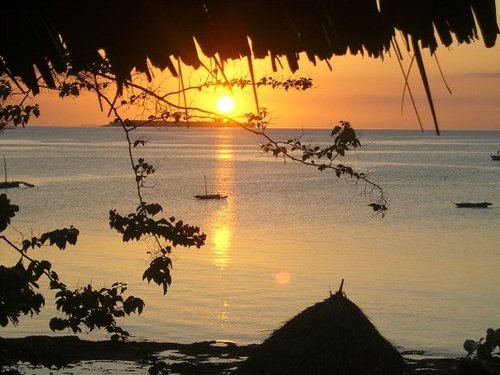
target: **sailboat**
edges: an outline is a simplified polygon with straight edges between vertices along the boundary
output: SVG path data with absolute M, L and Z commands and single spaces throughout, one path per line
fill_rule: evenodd
M 488 207 L 493 204 L 488 202 L 484 201 L 486 202 L 463 202 L 457 203 L 453 202 L 457 207 L 464 208 L 488 208 Z
M 4 189 L 11 188 L 19 187 L 20 185 L 24 185 L 28 187 L 34 187 L 34 185 L 33 184 L 21 181 L 8 181 L 7 176 L 7 172 L 5 156 L 3 156 L 4 166 L 4 174 L 5 180 L 4 182 L 0 182 L 0 189 Z
M 207 187 L 206 176 L 204 176 L 205 188 L 205 194 L 201 195 L 195 195 L 194 197 L 201 200 L 215 200 L 226 199 L 227 197 L 227 195 L 222 195 L 218 193 L 214 194 L 208 194 Z
M 495 161 L 500 161 L 500 150 L 496 152 L 498 153 L 496 154 L 490 154 L 491 159 Z

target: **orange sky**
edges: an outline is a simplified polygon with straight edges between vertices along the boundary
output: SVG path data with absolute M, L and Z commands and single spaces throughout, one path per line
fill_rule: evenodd
M 401 102 L 403 95 L 403 78 L 396 59 L 387 55 L 384 60 L 358 56 L 336 56 L 330 61 L 334 71 L 329 70 L 323 61 L 314 66 L 301 56 L 299 76 L 312 77 L 315 88 L 304 92 L 287 92 L 262 88 L 259 92 L 260 105 L 269 108 L 272 114 L 274 127 L 331 127 L 340 120 L 350 121 L 355 128 L 391 128 L 420 129 L 407 94 L 401 114 Z M 494 48 L 486 49 L 480 40 L 470 45 L 454 45 L 449 50 L 439 46 L 437 53 L 438 59 L 452 93 L 448 93 L 435 63 L 428 50 L 423 50 L 424 57 L 441 129 L 500 129 L 500 40 Z M 106 113 L 101 113 L 95 95 L 60 100 L 55 92 L 38 96 L 36 100 L 41 106 L 42 116 L 31 123 L 47 125 L 98 125 L 108 123 L 111 119 L 106 117 Z M 411 86 L 425 129 L 433 130 L 432 120 L 416 65 L 414 65 L 411 75 Z M 249 88 L 242 92 L 235 91 L 236 101 L 235 111 L 239 113 L 254 111 L 253 96 Z M 213 110 L 216 98 L 225 93 L 221 91 L 204 98 L 192 96 L 188 99 L 192 105 Z M 272 70 L 268 60 L 256 62 L 256 78 L 269 74 Z M 246 68 L 245 62 L 229 63 L 228 69 L 238 73 Z M 285 78 L 290 77 L 290 72 L 286 69 L 274 76 Z M 171 80 L 171 90 L 177 89 L 177 80 Z M 410 60 L 408 56 L 403 62 L 407 67 Z M 188 80 L 195 81 L 195 76 L 188 76 Z

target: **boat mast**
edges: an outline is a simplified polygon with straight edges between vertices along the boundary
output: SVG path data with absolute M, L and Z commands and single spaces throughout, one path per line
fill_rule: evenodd
M 205 190 L 205 195 L 208 195 L 207 184 L 206 175 L 204 175 Z
M 3 155 L 4 168 L 4 172 L 5 182 L 7 182 L 7 173 L 6 164 L 5 155 Z

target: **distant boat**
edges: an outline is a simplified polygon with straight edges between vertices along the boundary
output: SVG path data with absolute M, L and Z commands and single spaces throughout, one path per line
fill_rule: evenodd
M 0 182 L 0 188 L 4 188 L 2 189 L 8 188 L 12 188 L 19 187 L 20 183 L 20 181 L 6 181 L 4 182 Z
M 24 185 L 28 187 L 34 187 L 34 185 L 33 184 L 21 181 L 8 181 L 7 176 L 7 172 L 5 156 L 3 156 L 4 166 L 4 174 L 5 180 L 4 182 L 0 182 L 0 189 L 15 188 L 19 187 L 20 185 Z
M 201 200 L 219 199 L 226 199 L 227 197 L 226 195 L 222 195 L 218 193 L 217 194 L 213 194 L 195 195 L 194 197 Z
M 207 188 L 206 177 L 207 176 L 204 176 L 205 186 L 205 194 L 201 195 L 195 195 L 194 197 L 201 200 L 215 200 L 226 199 L 227 197 L 227 195 L 222 195 L 218 193 L 214 194 L 208 194 Z
M 463 202 L 457 203 L 453 202 L 457 207 L 462 208 L 486 208 L 491 205 L 492 205 L 492 203 L 486 202 L 474 202 L 476 203 L 468 202 Z
M 500 155 L 498 152 L 495 156 L 495 154 L 490 154 L 491 159 L 495 161 L 500 161 Z

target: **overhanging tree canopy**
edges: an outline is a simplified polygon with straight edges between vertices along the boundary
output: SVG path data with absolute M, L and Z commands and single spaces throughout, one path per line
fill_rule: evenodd
M 277 59 L 285 57 L 292 72 L 298 69 L 298 53 L 305 52 L 311 61 L 326 60 L 335 55 L 365 53 L 372 57 L 380 57 L 389 51 L 393 39 L 397 32 L 401 32 L 409 49 L 428 48 L 433 52 L 439 45 L 448 46 L 454 43 L 468 43 L 479 38 L 479 29 L 486 47 L 494 46 L 499 32 L 494 0 L 237 0 L 188 0 L 184 1 L 160 0 L 97 0 L 79 1 L 47 0 L 7 0 L 2 3 L 2 14 L 0 45 L 0 73 L 19 78 L 36 94 L 39 90 L 38 71 L 48 87 L 55 87 L 53 74 L 85 70 L 102 61 L 104 52 L 119 85 L 128 79 L 133 69 L 149 74 L 148 62 L 162 69 L 168 68 L 173 75 L 177 74 L 172 58 L 196 68 L 201 66 L 196 43 L 207 57 L 218 56 L 221 60 L 236 59 L 243 57 L 260 58 L 270 56 L 274 69 Z

